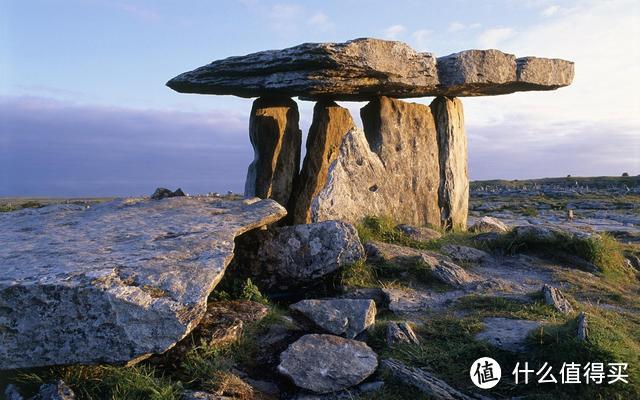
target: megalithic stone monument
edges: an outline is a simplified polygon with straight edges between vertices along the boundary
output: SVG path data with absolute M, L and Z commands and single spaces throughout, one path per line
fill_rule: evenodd
M 245 194 L 272 198 L 288 208 L 290 223 L 305 223 L 334 219 L 357 222 L 366 215 L 387 215 L 403 223 L 439 226 L 449 229 L 466 229 L 468 190 L 467 144 L 462 104 L 459 97 L 501 95 L 515 92 L 552 90 L 569 85 L 574 77 L 574 63 L 565 60 L 530 57 L 517 58 L 497 50 L 468 50 L 438 58 L 430 53 L 419 53 L 402 42 L 366 38 L 340 43 L 307 43 L 286 49 L 265 51 L 216 61 L 171 79 L 166 85 L 179 92 L 257 97 L 250 118 L 250 136 L 255 152 L 254 161 L 249 168 Z M 305 159 L 299 172 L 300 138 L 297 107 L 291 97 L 317 101 L 307 142 Z M 334 101 L 368 101 L 361 111 L 363 129 L 357 128 L 347 109 L 340 107 Z M 436 97 L 429 106 L 399 100 L 399 98 Z

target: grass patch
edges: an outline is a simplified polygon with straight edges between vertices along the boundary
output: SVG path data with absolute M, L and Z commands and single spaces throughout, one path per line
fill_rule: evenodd
M 550 320 L 554 321 L 559 318 L 563 319 L 559 313 L 550 306 L 544 303 L 541 295 L 534 297 L 532 302 L 519 301 L 502 297 L 473 295 L 468 295 L 458 299 L 454 305 L 455 309 L 460 310 L 473 311 L 475 316 L 482 317 L 499 317 L 523 319 L 534 320 Z
M 356 227 L 362 244 L 371 241 L 378 241 L 410 247 L 423 250 L 439 251 L 440 248 L 448 244 L 454 244 L 474 247 L 473 234 L 461 231 L 453 231 L 445 232 L 441 238 L 427 241 L 419 241 L 411 238 L 396 228 L 398 222 L 389 217 L 366 216 Z
M 513 254 L 519 252 L 532 252 L 547 258 L 559 260 L 586 269 L 593 267 L 604 276 L 613 280 L 622 281 L 631 278 L 635 275 L 634 271 L 626 265 L 621 244 L 612 236 L 608 234 L 601 234 L 588 237 L 579 237 L 563 232 L 554 232 L 553 237 L 543 238 L 532 235 L 516 235 L 513 231 L 502 235 L 501 239 L 489 245 L 493 251 L 497 250 L 507 254 Z
M 143 399 L 162 400 L 176 400 L 181 398 L 182 385 L 178 382 L 173 382 L 152 366 L 142 364 L 129 367 L 105 366 L 78 366 L 53 368 L 37 373 L 30 373 L 19 376 L 17 380 L 25 390 L 25 393 L 34 391 L 35 387 L 43 383 L 48 383 L 60 378 L 71 387 L 80 399 L 145 400 Z

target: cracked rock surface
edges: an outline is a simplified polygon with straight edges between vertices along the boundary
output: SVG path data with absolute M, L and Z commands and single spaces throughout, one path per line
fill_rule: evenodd
M 0 241 L 3 245 L 0 260 L 0 370 L 77 363 L 111 363 L 126 362 L 165 351 L 190 332 L 204 315 L 207 297 L 222 277 L 233 255 L 235 237 L 247 231 L 280 220 L 287 212 L 273 200 L 228 201 L 214 197 L 177 197 L 154 201 L 144 198 L 121 199 L 95 205 L 54 205 L 36 209 L 26 209 L 0 215 Z

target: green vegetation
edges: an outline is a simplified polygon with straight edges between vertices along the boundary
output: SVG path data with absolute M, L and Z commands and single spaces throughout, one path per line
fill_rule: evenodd
M 7 212 L 14 211 L 27 208 L 39 208 L 43 206 L 42 204 L 36 201 L 30 200 L 26 201 L 19 204 L 11 204 L 13 203 L 0 204 L 0 212 Z
M 640 176 L 620 177 L 569 177 L 548 178 L 525 180 L 496 180 L 474 181 L 470 182 L 470 189 L 473 190 L 481 186 L 497 186 L 515 188 L 525 186 L 530 186 L 534 184 L 541 185 L 560 185 L 571 186 L 577 183 L 581 186 L 588 186 L 595 189 L 606 189 L 613 186 L 615 187 L 625 185 L 631 187 L 640 185 Z

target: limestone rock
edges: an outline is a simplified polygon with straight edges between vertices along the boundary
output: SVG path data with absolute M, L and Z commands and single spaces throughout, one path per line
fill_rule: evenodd
M 330 333 L 352 339 L 375 323 L 376 309 L 374 300 L 340 299 L 312 300 L 308 299 L 297 302 L 289 307 L 292 310 L 300 313 L 315 323 L 318 327 Z
M 466 246 L 456 245 L 450 244 L 442 247 L 441 250 L 442 253 L 450 257 L 453 261 L 463 263 L 479 263 L 487 260 L 491 258 L 490 254 L 484 251 L 470 247 Z
M 386 340 L 387 344 L 391 346 L 396 344 L 403 343 L 408 343 L 419 344 L 419 340 L 411 327 L 407 322 L 394 322 L 392 321 L 387 324 L 386 336 Z
M 537 321 L 524 320 L 495 317 L 483 319 L 485 329 L 476 335 L 474 339 L 486 341 L 492 345 L 501 349 L 513 352 L 525 352 L 527 349 L 527 338 L 531 331 L 540 327 L 541 323 Z
M 364 258 L 364 251 L 358 237 L 356 229 L 349 223 L 338 221 L 325 221 L 319 223 L 279 227 L 264 231 L 257 231 L 238 239 L 238 249 L 234 262 L 233 271 L 251 278 L 261 290 L 271 291 L 277 290 L 300 289 L 313 284 L 323 277 L 337 270 L 343 266 L 351 264 Z
M 412 267 L 416 265 L 421 265 L 429 269 L 434 278 L 444 283 L 457 287 L 461 287 L 478 279 L 477 278 L 443 256 L 429 251 L 419 250 L 408 247 L 374 241 L 370 241 L 365 244 L 365 250 L 369 261 L 380 263 L 389 263 L 403 266 Z
M 364 130 L 352 129 L 344 138 L 337 157 L 330 167 L 326 185 L 313 199 L 311 207 L 312 221 L 334 219 L 346 220 L 355 223 L 367 215 L 383 216 L 392 215 L 400 222 L 420 226 L 430 225 L 441 226 L 438 193 L 440 183 L 438 142 L 431 109 L 425 105 L 405 102 L 381 96 L 361 109 Z
M 341 391 L 324 394 L 313 394 L 306 392 L 300 393 L 291 400 L 347 400 L 372 398 L 373 394 L 382 390 L 385 384 L 384 381 L 378 380 L 379 381 L 365 382 L 353 387 Z
M 486 233 L 491 232 L 502 233 L 507 232 L 509 228 L 501 221 L 496 218 L 488 216 L 484 216 L 477 220 L 469 229 L 470 231 L 478 233 Z
M 406 385 L 414 387 L 427 395 L 431 398 L 446 400 L 472 400 L 472 398 L 464 394 L 453 388 L 445 382 L 425 370 L 406 366 L 399 361 L 392 359 L 385 359 L 380 362 L 382 371 L 387 371 L 396 379 Z
M 250 122 L 250 138 L 254 151 L 254 159 L 248 169 L 245 187 L 245 197 L 272 198 L 285 207 L 288 205 L 292 193 L 294 178 L 297 176 L 300 162 L 301 140 L 301 132 L 298 126 L 299 118 L 297 104 L 289 98 L 258 98 L 254 103 L 251 111 Z
M 464 118 L 462 104 L 459 99 L 451 99 L 444 97 L 438 97 L 430 104 L 435 120 L 439 149 L 440 177 L 439 198 L 442 226 L 449 229 L 465 230 L 467 224 L 469 189 L 469 184 L 467 162 L 467 139 L 464 126 Z
M 569 314 L 573 312 L 573 308 L 569 302 L 560 290 L 545 283 L 542 288 L 542 293 L 546 304 L 553 306 L 556 310 L 564 314 Z
M 0 257 L 0 311 L 0 370 L 75 363 L 119 363 L 166 351 L 193 329 L 204 315 L 207 297 L 222 277 L 233 255 L 234 239 L 239 234 L 277 221 L 286 214 L 285 209 L 272 200 L 225 201 L 214 197 L 177 197 L 156 201 L 145 199 L 122 199 L 89 206 L 64 204 L 0 214 L 0 242 L 4 245 Z
M 329 168 L 338 155 L 340 146 L 346 133 L 355 126 L 354 122 L 348 110 L 339 106 L 335 102 L 329 101 L 316 103 L 314 108 L 313 119 L 307 139 L 306 148 L 306 153 L 302 168 L 296 181 L 293 207 L 293 224 L 303 224 L 311 222 L 311 201 L 326 184 Z
M 468 50 L 437 58 L 438 73 L 441 86 L 444 90 L 439 94 L 452 97 L 507 94 L 519 91 L 542 90 L 551 90 L 571 84 L 574 74 L 574 63 L 565 60 L 530 57 L 517 58 L 513 55 L 504 53 L 498 50 Z
M 30 398 L 30 400 L 75 400 L 76 396 L 72 389 L 68 386 L 62 380 L 58 380 L 56 383 L 50 384 L 45 384 L 41 385 L 38 392 L 34 397 Z
M 185 196 L 184 192 L 179 188 L 175 191 L 172 191 L 168 189 L 164 188 L 157 188 L 153 194 L 152 193 L 151 199 L 156 200 L 158 200 L 171 197 L 176 197 Z
M 420 241 L 429 241 L 438 239 L 442 237 L 442 234 L 437 230 L 426 227 L 418 227 L 405 224 L 400 224 L 395 228 L 403 233 L 413 240 Z
M 168 351 L 167 356 L 177 360 L 179 363 L 187 352 L 195 345 L 199 345 L 218 346 L 235 342 L 242 336 L 244 329 L 246 323 L 252 323 L 259 322 L 268 314 L 269 308 L 257 302 L 242 300 L 209 302 L 204 316 L 196 328 L 173 348 Z
M 537 90 L 551 90 L 571 84 L 573 76 L 573 63 L 563 60 L 528 57 L 517 59 L 512 55 L 495 50 L 469 50 L 436 59 L 432 53 L 420 53 L 401 42 L 364 38 L 341 43 L 307 43 L 281 50 L 271 50 L 219 60 L 175 77 L 166 84 L 177 92 L 190 93 L 233 95 L 244 97 L 256 97 L 270 95 L 319 99 L 328 98 L 335 100 L 369 100 L 381 95 L 399 98 L 437 96 L 472 96 L 505 94 L 518 91 Z
M 539 242 L 550 241 L 554 240 L 559 236 L 559 232 L 555 230 L 545 226 L 531 225 L 521 225 L 513 228 L 512 232 L 516 240 L 531 240 Z
M 586 315 L 583 311 L 578 315 L 577 320 L 577 336 L 579 340 L 584 341 L 588 339 L 588 325 Z
M 378 365 L 377 356 L 365 343 L 336 336 L 323 334 L 309 334 L 304 336 L 291 345 L 281 356 L 281 361 L 278 367 L 278 371 L 291 379 L 296 386 L 321 394 L 341 390 L 358 384 L 375 372 Z

